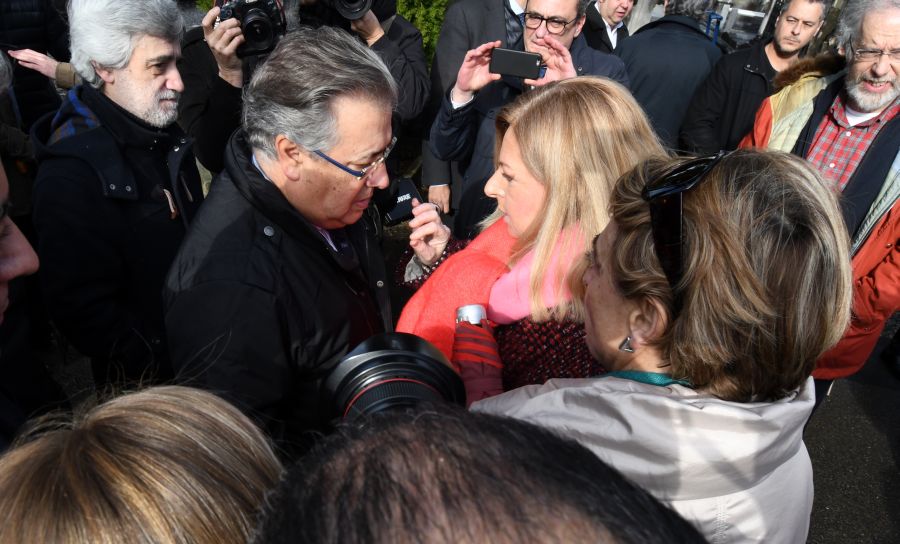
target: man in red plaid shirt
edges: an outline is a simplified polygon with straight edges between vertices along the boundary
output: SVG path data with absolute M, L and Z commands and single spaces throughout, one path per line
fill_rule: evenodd
M 851 325 L 842 340 L 819 359 L 815 373 L 817 404 L 825 397 L 833 380 L 855 373 L 868 359 L 888 319 L 900 306 L 900 255 L 896 246 L 900 240 L 900 212 L 895 205 L 900 194 L 900 38 L 900 0 L 850 0 L 843 10 L 838 30 L 838 39 L 847 64 L 845 69 L 836 71 L 820 61 L 794 83 L 765 100 L 757 113 L 753 131 L 742 141 L 742 146 L 760 147 L 791 152 L 805 158 L 818 168 L 825 180 L 842 193 L 841 204 L 852 245 L 854 276 L 854 301 Z

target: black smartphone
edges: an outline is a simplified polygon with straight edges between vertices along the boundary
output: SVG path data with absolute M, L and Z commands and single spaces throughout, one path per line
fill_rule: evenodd
M 494 73 L 530 79 L 538 79 L 541 72 L 541 57 L 539 54 L 502 48 L 494 48 L 491 53 L 491 59 L 489 65 L 489 72 Z
M 417 189 L 414 181 L 411 178 L 405 177 L 396 181 L 396 194 L 392 207 L 384 213 L 383 221 L 387 226 L 392 226 L 408 220 L 412 218 L 412 203 L 413 199 L 417 199 L 420 203 L 424 202 Z

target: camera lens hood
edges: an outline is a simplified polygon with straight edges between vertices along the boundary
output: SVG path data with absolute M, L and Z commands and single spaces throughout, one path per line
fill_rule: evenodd
M 350 420 L 388 410 L 408 408 L 422 402 L 448 402 L 465 406 L 465 390 L 461 379 L 440 351 L 422 338 L 407 333 L 384 333 L 372 337 L 363 342 L 341 360 L 325 380 L 323 387 L 331 405 L 339 417 Z

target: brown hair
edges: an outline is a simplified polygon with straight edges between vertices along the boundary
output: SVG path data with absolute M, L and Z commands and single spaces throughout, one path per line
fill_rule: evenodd
M 840 339 L 849 321 L 852 288 L 848 236 L 835 195 L 802 159 L 778 152 L 736 151 L 723 159 L 694 190 L 683 193 L 684 275 L 678 286 L 684 303 L 679 315 L 673 319 L 673 294 L 654 251 L 649 207 L 640 194 L 643 188 L 679 166 L 685 159 L 647 161 L 619 179 L 612 197 L 612 216 L 618 228 L 609 259 L 614 283 L 626 299 L 650 298 L 658 300 L 667 310 L 665 331 L 656 343 L 675 378 L 685 379 L 723 399 L 742 402 L 778 400 L 799 387 L 811 373 L 817 358 Z
M 549 309 L 543 304 L 541 293 L 548 266 L 561 234 L 568 229 L 580 228 L 579 237 L 562 241 L 563 256 L 570 250 L 565 244 L 578 243 L 577 254 L 587 251 L 592 235 L 604 229 L 609 219 L 609 196 L 616 179 L 639 162 L 651 156 L 665 156 L 665 152 L 641 108 L 626 89 L 612 80 L 594 77 L 578 77 L 542 87 L 523 95 L 499 113 L 496 122 L 495 158 L 499 156 L 499 148 L 507 131 L 512 131 L 520 147 L 523 161 L 528 169 L 547 189 L 547 197 L 537 220 L 519 237 L 513 263 L 533 248 L 535 257 L 530 279 L 532 318 L 536 321 L 583 317 L 580 303 Z M 561 289 L 569 277 L 580 272 L 580 258 L 567 263 L 560 259 L 557 290 Z M 495 212 L 484 223 L 488 225 L 500 218 Z
M 94 408 L 74 422 L 43 420 L 20 444 L 0 458 L 0 542 L 191 543 L 243 543 L 249 539 L 267 491 L 277 483 L 282 467 L 262 432 L 236 408 L 209 392 L 171 385 L 125 395 Z

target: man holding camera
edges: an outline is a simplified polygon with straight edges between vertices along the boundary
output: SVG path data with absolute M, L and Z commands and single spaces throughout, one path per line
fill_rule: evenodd
M 583 75 L 606 76 L 627 86 L 628 78 L 624 64 L 616 57 L 590 48 L 581 34 L 588 0 L 528 0 L 523 14 L 525 51 L 540 55 L 544 69 L 541 76 L 533 80 L 491 73 L 489 68 L 493 50 L 501 45 L 501 40 L 489 42 L 467 52 L 457 74 L 456 82 L 445 96 L 431 129 L 429 144 L 437 159 L 459 161 L 463 177 L 463 191 L 458 215 L 454 223 L 454 234 L 459 238 L 474 237 L 478 223 L 493 211 L 497 201 L 484 195 L 484 185 L 494 171 L 493 155 L 495 131 L 494 120 L 499 109 L 516 98 L 528 87 Z
M 305 0 L 284 2 L 283 11 L 271 0 L 275 8 L 248 10 L 247 0 L 232 0 L 221 7 L 213 7 L 202 20 L 201 27 L 185 34 L 184 59 L 179 65 L 184 74 L 187 90 L 179 108 L 179 122 L 197 141 L 197 155 L 201 163 L 214 173 L 223 169 L 223 154 L 228 138 L 240 125 L 241 89 L 283 33 L 294 29 L 301 23 L 307 26 L 336 26 L 352 32 L 384 61 L 400 87 L 395 119 L 398 126 L 412 121 L 421 113 L 428 99 L 429 81 L 421 34 L 411 23 L 396 13 L 396 1 L 380 0 L 365 3 L 336 0 Z M 247 29 L 246 13 L 253 11 L 256 26 Z M 263 32 L 258 30 L 262 25 L 270 30 Z M 265 25 L 264 19 L 270 19 L 272 23 Z
M 180 381 L 220 392 L 256 417 L 289 450 L 303 449 L 306 431 L 323 429 L 332 415 L 320 399 L 319 384 L 348 350 L 373 335 L 393 328 L 383 260 L 369 219 L 362 219 L 376 189 L 389 185 L 384 162 L 394 145 L 390 118 L 397 99 L 396 83 L 378 56 L 350 34 L 328 26 L 288 33 L 254 75 L 244 92 L 243 129 L 232 136 L 225 154 L 225 164 L 170 270 L 166 285 L 167 321 L 172 356 Z M 417 207 L 412 225 L 424 238 L 413 246 L 420 260 L 433 265 L 449 235 L 430 203 Z
M 191 150 L 191 142 L 175 123 L 177 102 L 184 87 L 176 66 L 184 23 L 173 0 L 71 0 L 69 5 L 72 63 L 86 84 L 71 89 L 59 111 L 36 122 L 32 135 L 40 165 L 33 193 L 33 212 L 38 241 L 37 250 L 43 265 L 40 277 L 49 314 L 65 337 L 82 353 L 91 357 L 95 381 L 100 389 L 106 384 L 170 379 L 172 375 L 165 343 L 161 291 L 165 275 L 185 234 L 189 220 L 202 200 L 199 176 Z

